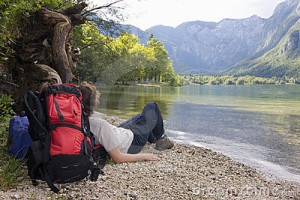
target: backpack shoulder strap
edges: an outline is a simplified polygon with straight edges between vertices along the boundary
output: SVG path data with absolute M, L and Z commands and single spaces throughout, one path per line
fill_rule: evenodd
M 44 134 L 47 132 L 47 128 L 45 127 L 46 117 L 45 115 L 43 106 L 38 97 L 30 90 L 24 95 L 24 96 L 23 100 L 26 114 L 28 118 L 30 124 L 36 124 L 38 127 L 40 133 L 38 134 Z
M 46 168 L 44 169 L 46 170 L 44 174 L 44 178 L 46 182 L 49 187 L 54 193 L 58 193 L 59 191 L 59 190 L 53 183 L 53 181 L 52 181 Z

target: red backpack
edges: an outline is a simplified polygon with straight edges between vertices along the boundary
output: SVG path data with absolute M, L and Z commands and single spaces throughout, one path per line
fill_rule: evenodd
M 52 191 L 56 192 L 60 191 L 54 186 L 53 182 L 64 183 L 78 181 L 88 176 L 88 171 L 91 170 L 92 180 L 95 181 L 102 170 L 96 165 L 93 158 L 94 140 L 92 133 L 90 131 L 88 116 L 84 111 L 81 92 L 77 86 L 70 84 L 56 84 L 46 86 L 41 94 L 35 94 L 31 91 L 27 92 L 24 97 L 25 110 L 29 120 L 29 133 L 33 141 L 28 154 L 27 166 L 29 175 L 35 184 L 37 179 L 45 180 Z

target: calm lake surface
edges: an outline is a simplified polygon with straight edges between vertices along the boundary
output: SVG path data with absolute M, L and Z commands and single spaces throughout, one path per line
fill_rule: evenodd
M 131 86 L 126 87 L 122 86 L 116 86 L 112 87 L 104 86 L 98 86 L 101 93 L 101 102 L 97 110 L 106 114 L 113 115 L 126 119 L 140 112 L 145 104 L 150 101 L 156 101 L 160 107 L 165 121 L 165 126 L 167 134 L 173 139 L 179 142 L 187 143 L 208 148 L 222 153 L 236 160 L 252 166 L 268 174 L 272 177 L 277 177 L 300 182 L 300 85 L 275 85 L 227 86 L 223 86 L 189 85 L 189 86 L 174 88 L 167 87 Z

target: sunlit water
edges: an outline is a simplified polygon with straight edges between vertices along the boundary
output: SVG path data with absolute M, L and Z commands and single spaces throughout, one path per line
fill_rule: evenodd
M 98 110 L 104 113 L 118 116 L 122 118 L 128 118 L 140 112 L 145 104 L 150 101 L 155 101 L 159 104 L 165 120 L 165 125 L 167 133 L 171 138 L 179 142 L 187 143 L 208 148 L 222 153 L 236 160 L 247 164 L 267 173 L 272 176 L 295 181 L 300 182 L 300 85 L 264 86 L 210 86 L 191 85 L 179 88 L 134 86 L 124 87 L 121 86 L 115 87 L 100 86 L 99 89 L 101 93 L 101 102 Z

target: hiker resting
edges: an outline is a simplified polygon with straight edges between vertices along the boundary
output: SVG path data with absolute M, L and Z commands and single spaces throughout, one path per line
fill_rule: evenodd
M 116 163 L 143 161 L 160 161 L 159 157 L 153 154 L 147 153 L 140 153 L 140 152 L 147 142 L 154 143 L 162 141 L 165 141 L 164 149 L 172 148 L 175 145 L 166 137 L 164 127 L 163 121 L 160 110 L 156 103 L 152 102 L 147 104 L 144 108 L 141 114 L 137 115 L 123 123 L 118 127 L 110 124 L 104 119 L 104 115 L 94 110 L 99 101 L 100 94 L 92 83 L 88 82 L 84 82 L 79 86 L 83 96 L 83 105 L 89 117 L 90 123 L 90 128 L 95 137 L 95 145 L 102 145 L 108 153 L 112 160 Z

